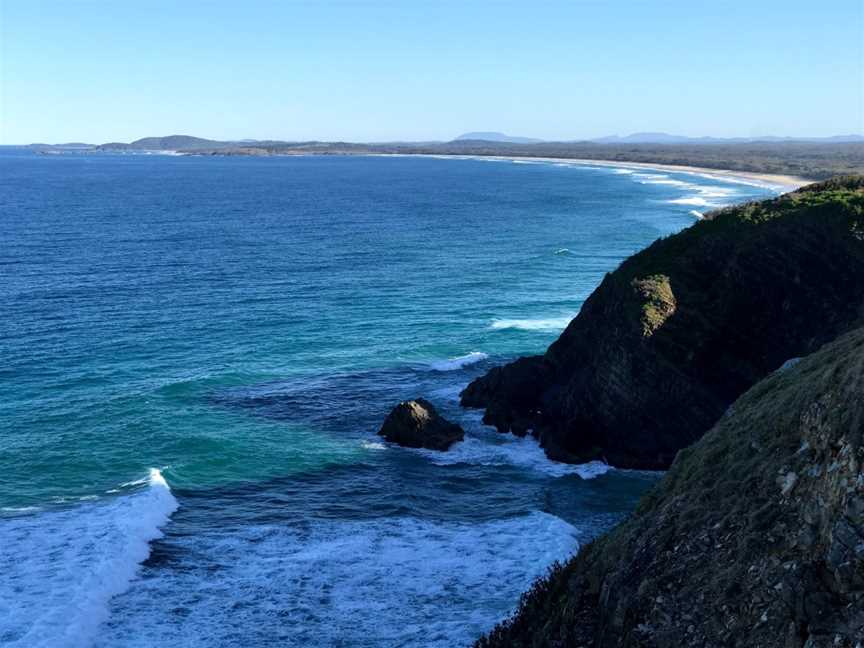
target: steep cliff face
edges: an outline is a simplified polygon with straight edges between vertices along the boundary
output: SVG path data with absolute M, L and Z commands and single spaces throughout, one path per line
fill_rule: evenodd
M 551 458 L 575 463 L 600 458 L 620 467 L 668 468 L 678 451 L 698 439 L 740 394 L 790 358 L 805 355 L 864 321 L 864 177 L 831 180 L 770 200 L 726 209 L 676 235 L 658 241 L 632 257 L 604 279 L 569 326 L 543 356 L 529 357 L 493 370 L 472 383 L 462 394 L 462 405 L 486 408 L 485 420 L 502 431 L 535 433 Z
M 608 535 L 587 546 L 567 564 L 557 568 L 525 596 L 515 617 L 478 642 L 478 647 L 616 647 L 739 646 L 784 648 L 859 647 L 864 645 L 864 328 L 846 335 L 789 368 L 775 372 L 748 391 L 699 442 L 680 453 L 670 471 L 642 501 L 632 517 Z

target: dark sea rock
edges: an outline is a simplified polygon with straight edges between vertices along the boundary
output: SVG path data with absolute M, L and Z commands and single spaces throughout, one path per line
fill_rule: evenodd
M 537 583 L 524 598 L 516 615 L 477 643 L 478 648 L 518 648 L 611 647 L 744 646 L 759 648 L 850 648 L 864 646 L 864 329 L 858 329 L 758 383 L 741 397 L 713 429 L 691 447 L 680 452 L 668 474 L 641 501 L 634 515 L 613 531 L 581 549 L 578 555 Z
M 599 458 L 622 468 L 668 469 L 678 451 L 699 439 L 743 392 L 793 357 L 804 356 L 864 321 L 864 177 L 850 177 L 820 183 L 774 199 L 721 210 L 677 234 L 658 241 L 629 259 L 607 276 L 584 304 L 579 314 L 543 356 L 524 358 L 497 368 L 471 383 L 462 394 L 462 405 L 485 408 L 484 420 L 501 431 L 534 432 L 552 459 L 577 463 Z
M 488 407 L 484 422 L 495 426 L 500 432 L 512 431 L 516 434 L 524 435 L 527 428 L 526 422 L 535 418 L 538 412 L 533 411 L 533 406 L 541 398 L 543 386 L 548 378 L 547 369 L 542 356 L 531 356 L 521 358 L 505 366 L 492 368 L 481 380 L 475 380 L 461 393 L 461 405 L 468 407 Z M 518 413 L 523 413 L 521 427 Z
M 400 402 L 388 415 L 378 433 L 388 441 L 408 448 L 425 448 L 434 450 L 445 451 L 453 444 L 464 439 L 464 431 L 459 425 L 452 423 L 439 415 L 432 404 L 421 398 L 414 400 Z

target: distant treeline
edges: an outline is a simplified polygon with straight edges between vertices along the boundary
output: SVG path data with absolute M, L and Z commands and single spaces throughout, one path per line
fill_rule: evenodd
M 297 142 L 249 140 L 237 141 L 218 141 L 182 135 L 148 137 L 129 143 L 109 143 L 93 148 L 108 151 L 137 151 L 172 150 L 194 155 L 238 155 L 249 156 L 319 154 L 345 155 L 356 154 L 421 154 L 531 157 L 601 160 L 693 166 L 746 172 L 791 175 L 817 180 L 840 175 L 864 174 L 864 143 L 789 141 L 780 142 L 648 143 L 560 142 L 519 143 L 462 139 L 449 142 L 425 142 L 363 143 L 310 141 Z
M 643 144 L 547 143 L 519 144 L 464 140 L 445 143 L 414 144 L 410 143 L 378 144 L 362 144 L 335 142 L 273 143 L 245 143 L 241 146 L 230 146 L 200 150 L 186 149 L 190 154 L 249 155 L 308 154 L 367 154 L 371 153 L 546 157 L 697 166 L 701 167 L 759 173 L 792 175 L 813 179 L 825 179 L 833 176 L 864 173 L 864 143 L 848 143 L 766 142 L 731 144 Z

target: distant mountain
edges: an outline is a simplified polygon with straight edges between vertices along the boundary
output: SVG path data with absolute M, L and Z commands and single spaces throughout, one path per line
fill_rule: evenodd
M 839 135 L 824 137 L 773 137 L 769 136 L 746 141 L 763 141 L 772 142 L 795 141 L 811 142 L 832 143 L 864 143 L 864 135 L 849 134 L 847 135 Z
M 237 142 L 218 141 L 183 135 L 172 135 L 161 137 L 147 137 L 128 143 L 113 142 L 100 145 L 98 148 L 105 150 L 136 150 L 149 151 L 160 150 L 183 151 L 201 149 L 215 149 L 236 146 Z
M 469 132 L 459 136 L 453 141 L 463 141 L 467 140 L 476 141 L 483 141 L 509 143 L 524 144 L 539 143 L 544 141 L 540 139 L 507 135 L 499 132 Z
M 712 139 L 710 138 L 694 138 L 683 136 L 678 136 L 660 132 L 640 132 L 621 137 L 617 135 L 607 136 L 589 140 L 596 143 L 618 144 L 656 143 L 663 144 L 686 143 L 691 143 L 697 140 Z
M 831 144 L 850 143 L 864 143 L 864 136 L 855 134 L 826 137 L 774 137 L 770 136 L 750 138 L 689 137 L 659 132 L 641 132 L 623 136 L 615 135 L 578 141 L 584 143 L 617 145 L 642 144 L 674 145 L 679 144 L 722 144 L 804 142 Z M 264 148 L 269 149 L 293 148 L 302 143 L 273 140 L 263 140 L 247 139 L 227 141 L 220 141 L 184 135 L 171 135 L 162 137 L 146 137 L 129 143 L 117 142 L 106 143 L 94 148 L 101 150 L 128 151 L 178 151 L 182 152 L 203 151 L 215 152 L 224 149 Z M 470 132 L 461 135 L 450 143 L 430 142 L 395 142 L 371 144 L 351 144 L 343 142 L 322 142 L 318 145 L 373 146 L 397 146 L 448 145 L 469 146 L 473 143 L 485 143 L 499 147 L 506 145 L 528 145 L 575 144 L 577 141 L 550 142 L 540 139 L 508 135 L 498 132 Z M 31 148 L 89 148 L 93 145 L 79 144 L 51 145 L 35 144 Z
M 676 135 L 660 132 L 641 132 L 623 136 L 614 135 L 589 140 L 595 143 L 605 144 L 721 144 L 767 142 L 810 142 L 833 143 L 845 143 L 864 142 L 864 136 L 855 134 L 824 137 L 779 137 L 775 136 L 722 138 L 704 136 L 702 137 L 692 137 Z

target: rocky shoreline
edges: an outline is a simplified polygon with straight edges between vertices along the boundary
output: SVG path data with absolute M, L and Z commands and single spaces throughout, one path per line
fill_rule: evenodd
M 740 395 L 790 358 L 807 355 L 864 320 L 864 231 L 858 204 L 864 181 L 859 177 L 814 184 L 777 198 L 717 211 L 684 231 L 657 242 L 625 261 L 602 281 L 567 328 L 542 356 L 527 357 L 494 369 L 470 384 L 461 395 L 462 406 L 484 409 L 484 421 L 500 431 L 535 435 L 551 459 L 573 463 L 602 460 L 622 468 L 667 469 L 679 450 L 690 445 L 706 432 Z
M 838 178 L 770 200 L 724 210 L 628 259 L 605 279 L 567 329 L 543 356 L 528 357 L 492 370 L 462 392 L 462 405 L 485 408 L 484 420 L 504 432 L 536 435 L 551 458 L 574 462 L 603 457 L 620 466 L 671 468 L 628 520 L 540 580 L 523 597 L 518 612 L 477 642 L 477 648 L 739 646 L 801 648 L 864 647 L 864 176 Z
M 709 433 L 692 447 L 680 452 L 671 470 L 643 500 L 631 518 L 605 536 L 582 549 L 570 562 L 555 569 L 525 596 L 516 615 L 477 643 L 477 648 L 594 646 L 601 647 L 746 646 L 770 648 L 860 647 L 864 638 L 864 327 L 838 339 L 789 369 L 774 373 L 747 392 Z

